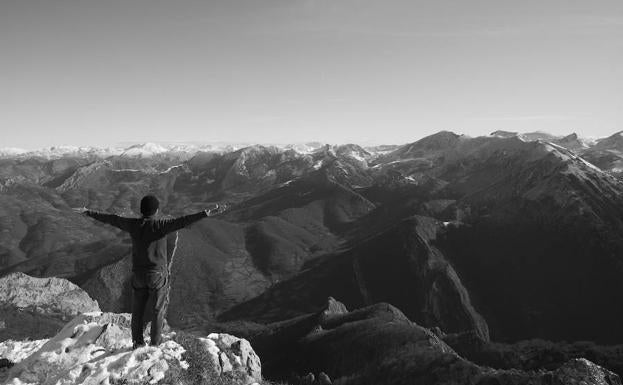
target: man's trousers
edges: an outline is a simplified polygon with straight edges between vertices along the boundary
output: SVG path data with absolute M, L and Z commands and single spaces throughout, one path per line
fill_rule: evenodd
M 151 321 L 151 326 L 150 335 L 151 339 L 150 344 L 154 346 L 160 345 L 161 339 L 161 334 L 166 314 L 168 303 L 168 273 L 160 271 L 138 271 L 133 273 L 132 282 L 133 293 L 131 326 L 132 332 L 132 339 L 135 346 L 145 344 L 143 336 L 144 329 L 147 322 Z M 145 313 L 151 314 L 150 320 L 145 319 Z M 152 304 L 151 309 L 147 309 L 147 303 Z

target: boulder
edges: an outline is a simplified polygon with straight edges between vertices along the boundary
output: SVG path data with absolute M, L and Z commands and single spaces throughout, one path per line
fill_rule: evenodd
M 210 357 L 216 371 L 219 375 L 230 372 L 237 371 L 245 374 L 245 378 L 248 383 L 261 380 L 261 362 L 248 341 L 225 333 L 213 333 L 204 338 L 199 338 Z

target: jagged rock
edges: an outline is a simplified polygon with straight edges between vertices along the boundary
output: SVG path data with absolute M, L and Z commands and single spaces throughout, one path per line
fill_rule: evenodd
M 315 381 L 315 375 L 312 373 L 308 373 L 307 375 L 302 378 L 301 383 L 305 385 L 313 385 Z
M 439 327 L 433 327 L 429 329 L 432 333 L 438 337 L 438 338 L 443 339 L 447 336 L 446 335 Z M 470 332 L 475 334 L 475 332 L 474 331 L 470 331 Z
M 247 340 L 223 333 L 213 333 L 204 338 L 199 338 L 214 365 L 216 371 L 219 375 L 224 373 L 237 372 L 244 373 L 246 379 L 248 383 L 261 380 L 261 364 L 260 360 Z
M 332 382 L 330 378 L 326 373 L 322 372 L 319 373 L 317 377 L 314 373 L 310 372 L 305 375 L 301 376 L 297 375 L 293 375 L 289 382 L 295 385 L 332 385 Z
M 15 384 L 37 384 L 46 385 L 151 383 L 174 384 L 181 383 L 194 384 L 206 380 L 205 375 L 197 377 L 197 372 L 203 370 L 213 373 L 217 376 L 226 375 L 232 379 L 232 384 L 250 384 L 261 380 L 261 365 L 259 359 L 247 341 L 227 334 L 213 334 L 205 338 L 172 332 L 164 334 L 163 342 L 158 346 L 147 346 L 132 350 L 129 314 L 92 312 L 79 315 L 71 321 L 53 338 L 34 343 L 9 341 L 0 344 L 0 355 L 10 354 L 6 361 L 17 363 L 3 377 L 0 373 L 0 381 Z M 201 348 L 207 345 L 213 347 L 206 351 L 219 355 L 207 362 Z M 20 349 L 25 350 L 26 354 L 18 354 Z
M 88 294 L 77 286 L 65 279 L 57 278 L 35 278 L 22 273 L 12 273 L 0 279 L 0 321 L 3 326 L 0 330 L 0 341 L 10 338 L 19 339 L 26 337 L 33 339 L 50 337 L 60 330 L 66 322 L 80 313 L 98 311 L 100 310 L 97 302 L 90 298 Z
M 348 313 L 346 306 L 342 303 L 336 300 L 332 297 L 328 297 L 326 306 L 324 310 L 320 314 L 320 322 L 323 322 L 333 316 L 344 314 Z
M 321 385 L 332 385 L 332 382 L 330 378 L 326 373 L 322 372 L 318 375 L 317 383 Z

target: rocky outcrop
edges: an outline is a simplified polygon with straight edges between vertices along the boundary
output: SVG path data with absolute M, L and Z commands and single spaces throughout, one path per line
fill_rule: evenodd
M 10 338 L 19 339 L 26 337 L 33 339 L 47 338 L 53 335 L 61 329 L 66 322 L 80 313 L 100 310 L 97 301 L 92 300 L 82 289 L 67 280 L 58 278 L 34 278 L 22 273 L 14 273 L 0 279 L 0 341 Z
M 102 313 L 86 313 L 75 318 L 70 322 L 55 336 L 46 342 L 36 351 L 13 367 L 8 373 L 7 380 L 13 383 L 64 384 L 111 383 L 111 381 L 124 379 L 128 381 L 145 380 L 146 383 L 154 383 L 164 378 L 171 366 L 187 367 L 187 363 L 182 359 L 183 347 L 169 338 L 158 347 L 146 347 L 132 351 L 131 336 L 128 328 L 130 317 L 126 314 Z
M 348 313 L 348 310 L 344 304 L 338 301 L 332 297 L 328 297 L 325 309 L 320 312 L 319 322 L 323 322 L 328 319 L 335 316 Z
M 243 374 L 247 382 L 251 382 L 255 379 L 261 379 L 261 363 L 259 358 L 255 353 L 248 341 L 228 334 L 220 333 L 213 333 L 204 338 L 199 338 L 205 349 L 209 354 L 214 368 L 218 375 L 234 372 L 239 372 Z
M 147 346 L 132 350 L 129 314 L 92 312 L 79 315 L 72 320 L 55 336 L 48 340 L 29 342 L 8 341 L 0 344 L 0 355 L 15 364 L 0 380 L 12 384 L 66 385 L 71 384 L 127 384 L 131 383 L 146 384 L 182 384 L 213 383 L 220 379 L 219 383 L 237 385 L 250 384 L 261 380 L 261 363 L 248 341 L 230 335 L 213 334 L 203 338 L 184 333 L 166 332 L 160 346 Z
M 620 378 L 615 374 L 585 359 L 572 359 L 554 368 L 528 371 L 516 369 L 494 369 L 476 364 L 461 356 L 433 332 L 412 322 L 401 312 L 391 305 L 382 303 L 349 312 L 335 300 L 329 299 L 326 309 L 314 314 L 270 325 L 264 330 L 254 335 L 250 340 L 264 361 L 263 371 L 270 377 L 282 379 L 297 384 L 317 384 L 319 378 L 312 373 L 324 373 L 332 382 L 344 385 L 353 384 L 382 384 L 386 385 L 431 384 L 517 385 L 522 384 L 544 385 L 549 384 L 621 384 Z

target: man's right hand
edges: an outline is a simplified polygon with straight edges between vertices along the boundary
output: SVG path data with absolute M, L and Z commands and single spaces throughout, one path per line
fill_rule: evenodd
M 218 204 L 214 204 L 212 208 L 208 209 L 205 210 L 207 214 L 207 216 L 211 216 L 215 215 L 219 213 L 220 206 Z

